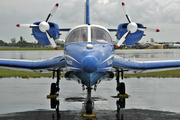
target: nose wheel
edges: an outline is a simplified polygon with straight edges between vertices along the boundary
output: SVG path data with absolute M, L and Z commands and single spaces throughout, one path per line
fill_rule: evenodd
M 86 114 L 92 114 L 93 106 L 92 107 L 92 102 L 91 101 L 87 101 L 86 106 Z
M 88 87 L 87 90 L 87 97 L 84 104 L 85 106 L 86 114 L 92 114 L 93 110 L 93 102 L 91 96 L 91 90 L 93 89 Z

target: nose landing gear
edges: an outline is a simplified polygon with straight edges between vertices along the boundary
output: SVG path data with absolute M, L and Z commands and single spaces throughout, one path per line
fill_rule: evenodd
M 83 117 L 86 118 L 95 118 L 96 116 L 94 112 L 93 111 L 94 106 L 94 102 L 91 97 L 91 90 L 93 89 L 88 87 L 87 90 L 87 97 L 84 103 L 85 112 L 82 113 Z

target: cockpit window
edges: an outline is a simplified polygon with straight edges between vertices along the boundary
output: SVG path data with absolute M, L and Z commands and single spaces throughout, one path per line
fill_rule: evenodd
M 101 28 L 97 27 L 91 27 L 91 41 L 94 42 L 101 42 L 112 43 L 112 41 L 111 37 L 108 32 Z
M 66 39 L 66 43 L 77 42 L 87 42 L 87 27 L 81 27 L 79 28 L 78 28 L 74 30 L 70 33 Z

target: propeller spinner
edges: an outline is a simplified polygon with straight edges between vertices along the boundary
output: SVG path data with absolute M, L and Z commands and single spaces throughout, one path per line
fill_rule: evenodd
M 119 41 L 116 46 L 116 49 L 124 42 L 130 33 L 135 33 L 137 30 L 144 31 L 159 32 L 160 30 L 159 29 L 155 29 L 151 28 L 143 27 L 138 26 L 135 22 L 132 22 L 129 14 L 125 6 L 125 4 L 126 3 L 122 2 L 122 6 L 127 19 L 129 23 L 127 26 L 127 31 L 122 37 Z
M 41 23 L 39 25 L 31 24 L 18 24 L 15 26 L 20 27 L 24 27 L 28 28 L 26 27 L 30 28 L 39 27 L 39 30 L 42 32 L 46 33 L 47 36 L 50 42 L 53 47 L 53 49 L 54 47 L 56 51 L 57 50 L 57 46 L 54 40 L 50 34 L 49 32 L 50 26 L 48 22 L 52 16 L 53 16 L 57 9 L 59 5 L 58 2 L 53 8 L 46 19 L 46 21 L 39 22 Z

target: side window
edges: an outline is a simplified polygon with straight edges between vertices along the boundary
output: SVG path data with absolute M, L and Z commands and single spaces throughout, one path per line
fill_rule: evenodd
M 108 32 L 101 28 L 95 27 L 91 27 L 91 41 L 94 42 L 101 42 L 112 43 L 112 41 L 111 37 Z
M 67 37 L 66 40 L 66 45 L 67 43 L 76 42 L 87 42 L 87 27 L 81 27 L 76 29 L 75 29 L 72 31 L 71 32 Z

